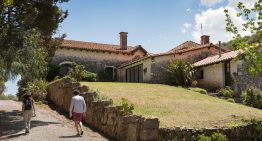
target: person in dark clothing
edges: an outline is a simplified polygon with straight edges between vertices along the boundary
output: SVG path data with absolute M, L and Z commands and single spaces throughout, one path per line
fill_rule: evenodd
M 30 129 L 30 125 L 32 116 L 35 116 L 35 108 L 34 103 L 32 97 L 30 93 L 29 93 L 25 95 L 23 100 L 22 107 L 23 116 L 25 123 L 25 132 L 28 133 L 29 133 Z

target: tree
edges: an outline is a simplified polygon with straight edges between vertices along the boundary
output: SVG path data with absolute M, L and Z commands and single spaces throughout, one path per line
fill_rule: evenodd
M 172 83 L 176 83 L 174 84 L 184 86 L 188 86 L 190 85 L 193 78 L 194 70 L 193 66 L 190 62 L 183 60 L 172 60 L 168 66 L 167 70 L 170 74 L 171 75 Z
M 239 2 L 238 7 L 239 10 L 237 14 L 238 17 L 241 18 L 245 19 L 245 23 L 243 25 L 242 30 L 245 31 L 249 31 L 254 35 L 250 37 L 252 38 L 244 38 L 239 34 L 239 30 L 238 29 L 234 24 L 229 14 L 229 12 L 226 8 L 224 11 L 226 15 L 226 21 L 227 25 L 226 30 L 234 34 L 233 41 L 233 47 L 236 49 L 240 49 L 244 51 L 244 53 L 239 57 L 242 59 L 249 65 L 248 68 L 249 72 L 250 72 L 255 75 L 261 75 L 262 77 L 262 20 L 262 0 L 258 0 L 258 1 L 254 3 L 253 7 L 249 9 L 241 2 Z
M 20 69 L 18 70 L 15 68 L 21 68 L 23 63 L 19 63 L 21 67 L 14 67 L 13 63 L 16 62 L 18 57 L 21 62 L 28 59 L 27 55 L 27 51 L 30 51 L 30 53 L 36 53 L 35 56 L 43 53 L 46 54 L 40 56 L 45 56 L 44 60 L 49 62 L 54 54 L 55 47 L 58 46 L 64 36 L 58 39 L 52 39 L 52 36 L 56 31 L 60 23 L 65 19 L 67 15 L 67 11 L 64 11 L 56 5 L 60 3 L 66 2 L 69 0 L 46 0 L 40 1 L 10 0 L 0 0 L 0 59 L 0 76 L 6 79 L 10 78 L 11 74 L 17 74 Z M 36 38 L 35 34 L 38 34 L 36 39 L 34 39 L 34 47 L 29 47 L 28 40 L 28 34 L 32 33 Z M 18 73 L 23 73 L 28 71 L 22 71 Z M 28 66 L 24 65 L 24 69 Z M 39 52 L 37 51 L 42 50 Z

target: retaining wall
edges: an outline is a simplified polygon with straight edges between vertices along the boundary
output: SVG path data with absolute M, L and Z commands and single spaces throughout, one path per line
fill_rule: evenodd
M 108 100 L 95 100 L 96 93 L 88 93 L 89 88 L 86 86 L 80 86 L 80 83 L 73 83 L 66 79 L 62 79 L 53 83 L 49 85 L 48 92 L 48 99 L 54 102 L 57 106 L 62 107 L 64 111 L 69 111 L 70 103 L 72 96 L 73 96 L 72 91 L 76 89 L 80 90 L 80 91 L 85 99 L 87 105 L 86 118 L 84 122 L 102 132 L 108 136 L 119 141 L 158 141 L 158 136 L 159 122 L 157 118 L 146 118 L 139 116 L 133 115 L 127 116 L 123 116 L 120 111 L 120 108 L 116 106 L 111 106 L 112 101 Z

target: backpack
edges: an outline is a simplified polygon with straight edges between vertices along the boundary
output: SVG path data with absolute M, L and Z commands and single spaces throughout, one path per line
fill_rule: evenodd
M 28 98 L 24 100 L 24 102 L 25 110 L 31 110 L 32 108 L 32 100 Z

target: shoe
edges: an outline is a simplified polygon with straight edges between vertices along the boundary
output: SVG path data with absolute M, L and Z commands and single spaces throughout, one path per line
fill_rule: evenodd
M 29 129 L 27 127 L 25 133 L 29 133 Z
M 80 137 L 82 136 L 78 133 L 77 132 L 76 137 Z
M 83 135 L 83 131 L 82 130 L 80 135 L 82 136 Z

